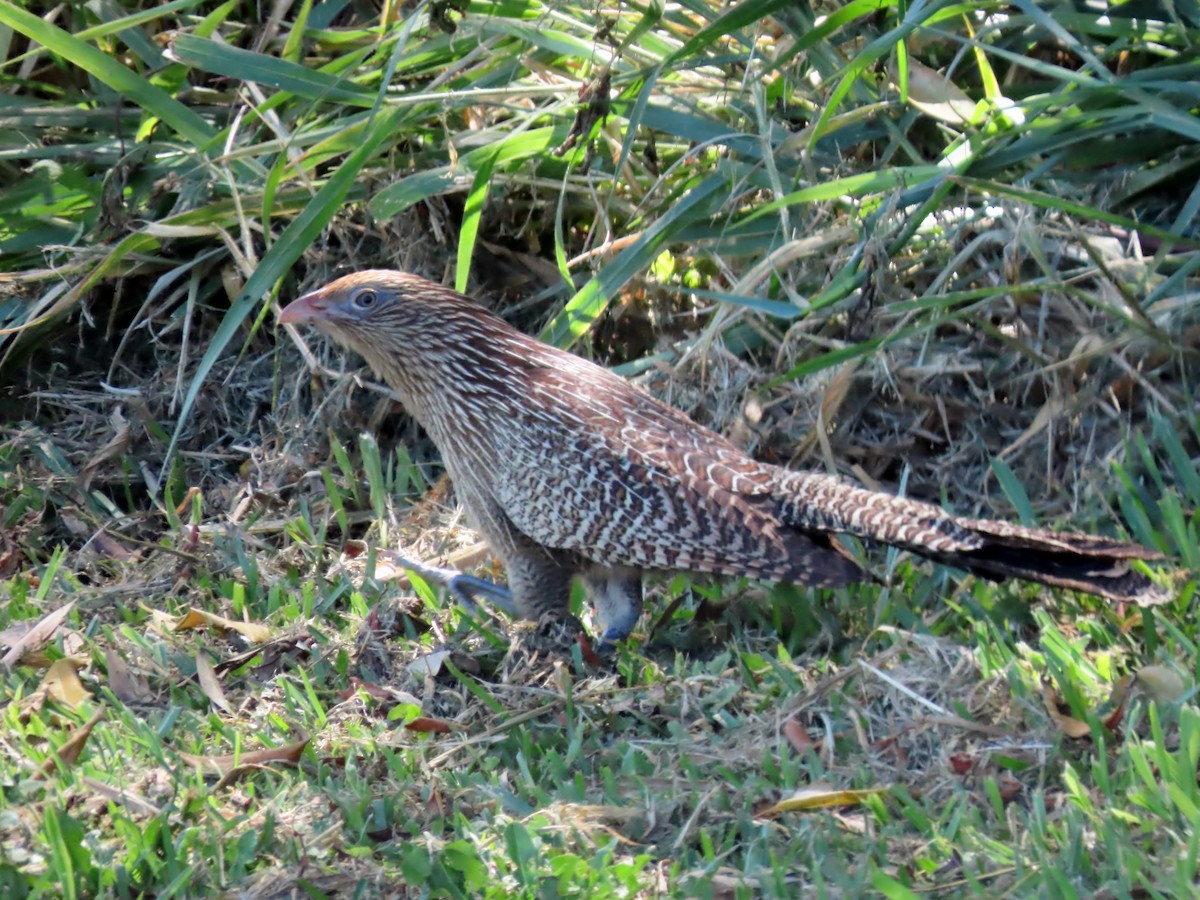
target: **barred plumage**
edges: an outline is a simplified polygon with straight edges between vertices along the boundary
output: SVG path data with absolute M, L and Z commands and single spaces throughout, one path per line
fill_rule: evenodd
M 625 638 L 640 614 L 643 570 L 684 570 L 830 587 L 863 579 L 865 574 L 829 540 L 842 532 L 892 545 L 998 580 L 1013 576 L 1147 605 L 1168 598 L 1128 561 L 1161 559 L 1157 552 L 1118 540 L 956 517 L 931 504 L 864 489 L 825 474 L 795 472 L 755 461 L 729 442 L 603 368 L 524 335 L 464 296 L 415 276 L 391 271 L 367 271 L 347 276 L 295 301 L 282 312 L 280 322 L 310 322 L 359 354 L 384 378 L 441 451 L 444 463 L 474 524 L 506 564 L 514 604 L 523 616 L 566 615 L 570 580 L 582 575 L 597 605 L 604 639 Z

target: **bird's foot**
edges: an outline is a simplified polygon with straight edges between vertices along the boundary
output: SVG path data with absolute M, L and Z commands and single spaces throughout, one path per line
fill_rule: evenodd
M 534 630 L 539 638 L 565 646 L 571 645 L 577 642 L 580 636 L 586 636 L 586 631 L 580 621 L 574 616 L 558 611 L 544 613 L 537 619 Z
M 608 626 L 593 643 L 594 652 L 603 659 L 610 659 L 615 656 L 618 644 L 627 638 L 631 632 L 632 628 Z
M 505 585 L 467 574 L 451 568 L 434 566 L 412 560 L 391 551 L 382 551 L 379 556 L 386 556 L 391 563 L 410 571 L 427 581 L 442 587 L 461 605 L 473 614 L 478 614 L 478 605 L 475 601 L 476 597 L 485 599 L 489 605 L 514 617 L 520 616 L 510 591 Z

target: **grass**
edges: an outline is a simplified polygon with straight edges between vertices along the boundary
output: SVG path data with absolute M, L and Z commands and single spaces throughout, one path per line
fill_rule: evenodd
M 713 896 L 1190 896 L 1196 892 L 1200 737 L 1193 596 L 1200 563 L 1200 419 L 1196 405 L 1200 24 L 1183 5 L 1133 17 L 1049 5 L 747 2 L 614 5 L 522 2 L 278 5 L 119 2 L 35 9 L 0 0 L 0 414 L 0 635 L 5 703 L 0 731 L 0 879 L 6 896 Z M 271 328 L 273 306 L 340 270 L 397 265 L 472 290 L 528 332 L 603 361 L 765 459 L 838 472 L 982 514 L 1126 535 L 1167 552 L 1172 603 L 1149 612 L 1019 585 L 990 585 L 876 550 L 867 559 L 883 584 L 833 592 L 664 578 L 613 671 L 545 653 L 523 626 L 459 610 L 387 566 L 383 548 L 501 576 L 459 517 L 425 437 L 329 348 Z

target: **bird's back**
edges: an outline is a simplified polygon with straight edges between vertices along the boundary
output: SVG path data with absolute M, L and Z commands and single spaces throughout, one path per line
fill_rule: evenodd
M 686 570 L 816 584 L 842 584 L 861 576 L 857 566 L 813 538 L 785 525 L 779 515 L 778 483 L 786 472 L 753 460 L 729 442 L 610 373 L 571 355 L 541 351 L 539 364 L 527 365 L 522 378 L 522 420 L 499 436 L 489 480 L 493 495 L 515 527 L 541 545 L 572 552 L 603 565 Z

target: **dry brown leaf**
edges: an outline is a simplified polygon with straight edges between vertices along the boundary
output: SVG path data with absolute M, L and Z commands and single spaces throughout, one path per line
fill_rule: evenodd
M 137 553 L 127 547 L 114 537 L 103 531 L 94 534 L 88 545 L 89 549 L 97 556 L 106 560 L 114 560 L 120 562 L 129 562 L 137 559 Z
M 190 609 L 172 625 L 173 630 L 180 631 L 208 627 L 221 631 L 235 631 L 253 643 L 262 643 L 270 639 L 270 630 L 265 626 L 257 623 L 234 620 L 194 608 Z
M 35 650 L 23 654 L 17 663 L 25 668 L 36 669 L 48 669 L 56 659 L 43 650 Z
M 203 693 L 209 698 L 212 703 L 229 714 L 233 714 L 234 710 L 225 695 L 219 680 L 213 669 L 212 665 L 205 653 L 201 652 L 195 657 L 197 678 Z
M 9 627 L 0 631 L 0 648 L 11 648 L 34 628 L 38 624 L 35 620 L 30 619 L 18 621 Z
M 1001 773 L 996 780 L 999 795 L 1003 803 L 1007 804 L 1015 800 L 1023 791 L 1024 787 L 1020 781 L 1006 773 Z
M 91 695 L 81 683 L 74 664 L 66 659 L 59 659 L 52 664 L 47 671 L 39 688 L 49 696 L 74 710 L 91 699 Z
M 404 723 L 404 728 L 410 730 L 423 733 L 450 733 L 458 726 L 444 720 L 421 716 Z
M 145 678 L 134 674 L 115 650 L 109 648 L 104 651 L 108 685 L 113 694 L 124 703 L 147 703 L 153 695 Z
M 20 638 L 0 660 L 0 666 L 11 670 L 27 652 L 38 650 L 48 643 L 73 609 L 76 604 L 72 601 L 46 615 Z
M 58 749 L 54 755 L 47 757 L 40 769 L 41 774 L 50 775 L 60 767 L 70 768 L 78 759 L 95 725 L 105 717 L 105 710 L 100 708 L 82 725 L 75 729 L 66 742 Z
M 296 658 L 307 655 L 312 650 L 312 638 L 305 636 L 287 636 L 273 639 L 263 644 L 256 645 L 252 649 L 225 659 L 214 666 L 214 671 L 219 675 L 238 669 L 256 658 L 261 658 L 261 662 L 253 670 L 258 673 L 280 666 L 285 658 L 292 657 Z
M 353 676 L 350 679 L 352 685 L 339 695 L 340 699 L 347 700 L 355 696 L 361 691 L 371 698 L 378 701 L 387 702 L 393 699 L 391 693 L 385 688 Z
M 60 512 L 59 516 L 59 520 L 68 532 L 73 535 L 81 538 L 89 536 L 92 532 L 92 527 L 80 517 L 71 512 L 65 510 Z
M 86 777 L 81 780 L 87 788 L 97 795 L 124 807 L 136 815 L 151 817 L 159 815 L 161 810 L 139 795 L 127 790 L 120 789 L 93 778 Z
M 1078 739 L 1089 735 L 1091 730 L 1087 722 L 1081 721 L 1061 712 L 1059 708 L 1059 697 L 1057 692 L 1049 681 L 1045 679 L 1042 686 L 1042 697 L 1045 708 L 1061 732 L 1069 737 Z
M 1109 700 L 1112 710 L 1103 721 L 1103 725 L 1109 730 L 1114 731 L 1119 727 L 1124 715 L 1126 702 L 1131 688 L 1134 682 L 1134 676 L 1125 675 L 1113 685 Z
M 225 775 L 237 769 L 277 764 L 295 765 L 299 760 L 310 739 L 306 738 L 293 744 L 265 750 L 245 752 L 237 755 L 209 756 L 202 756 L 180 753 L 180 757 L 197 768 L 212 771 L 220 775 Z
M 19 569 L 24 556 L 19 547 L 10 543 L 0 535 L 0 581 L 5 581 L 12 577 Z
M 366 554 L 369 549 L 369 545 L 364 541 L 353 539 L 349 539 L 343 544 L 342 553 L 348 559 L 355 559 Z M 376 577 L 379 578 L 378 569 L 377 567 Z M 385 554 L 380 554 L 381 557 Z
M 785 736 L 795 751 L 799 754 L 804 755 L 810 751 L 819 752 L 822 744 L 813 740 L 803 725 L 793 717 L 784 722 L 783 731 Z
M 797 790 L 791 797 L 782 800 L 756 814 L 760 817 L 771 818 L 786 812 L 803 811 L 860 804 L 873 797 L 887 794 L 891 789 L 884 787 L 856 790 L 836 789 L 824 784 L 813 784 Z

